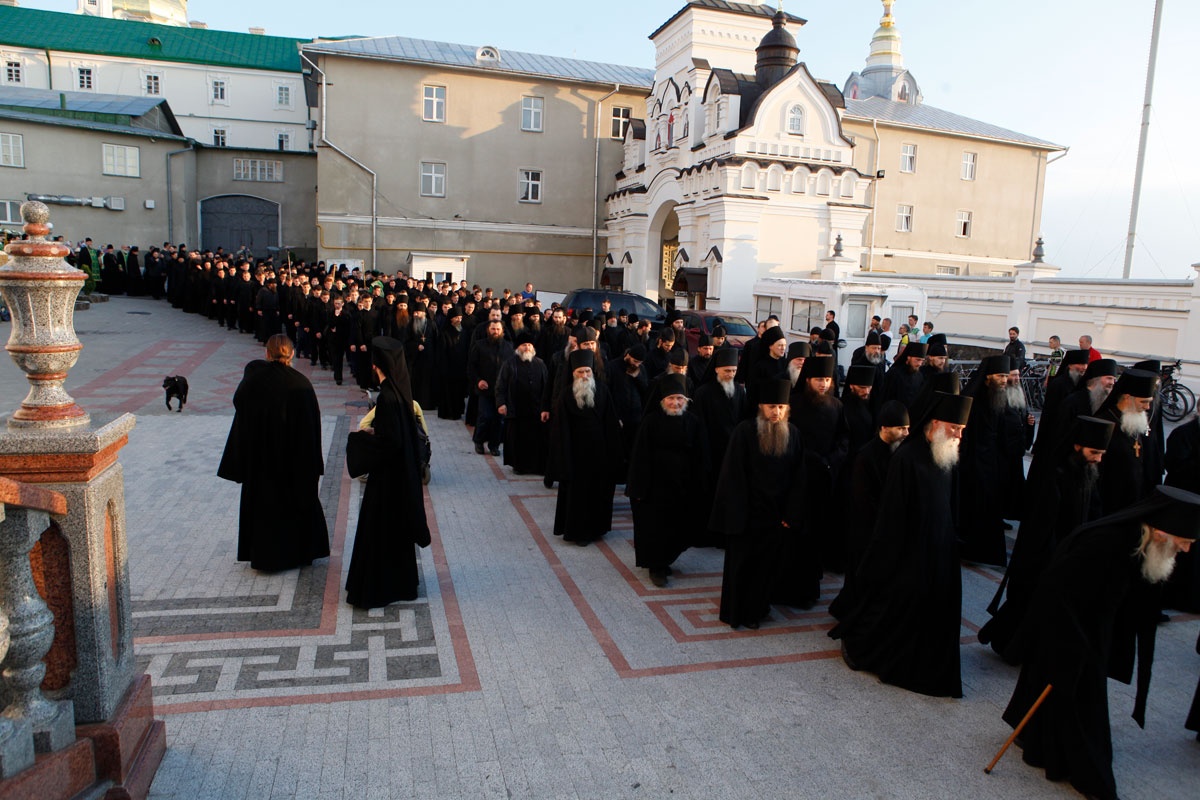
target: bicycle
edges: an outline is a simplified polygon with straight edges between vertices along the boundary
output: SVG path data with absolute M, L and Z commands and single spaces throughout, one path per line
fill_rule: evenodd
M 1182 372 L 1180 359 L 1173 363 L 1162 366 L 1160 385 L 1158 394 L 1164 418 L 1173 422 L 1180 421 L 1196 408 L 1196 398 L 1193 392 L 1176 378 L 1176 374 Z
M 1048 362 L 1034 361 L 1028 361 L 1025 367 L 1021 372 L 1021 384 L 1024 391 L 1029 409 L 1040 411 L 1044 405 L 1046 380 L 1049 366 Z

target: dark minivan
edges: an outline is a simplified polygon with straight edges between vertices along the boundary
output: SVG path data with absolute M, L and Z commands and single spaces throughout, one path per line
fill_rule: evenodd
M 568 318 L 577 319 L 581 312 L 590 308 L 595 315 L 600 313 L 603 299 L 608 298 L 611 302 L 611 310 L 618 313 L 623 309 L 628 313 L 636 314 L 639 319 L 650 319 L 652 329 L 659 329 L 665 322 L 666 312 L 660 305 L 645 297 L 631 292 L 606 289 L 593 289 L 585 288 L 571 291 L 564 298 L 560 305 L 567 310 Z

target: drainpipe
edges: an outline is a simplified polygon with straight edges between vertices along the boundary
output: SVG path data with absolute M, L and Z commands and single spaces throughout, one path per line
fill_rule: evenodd
M 593 204 L 592 255 L 593 288 L 598 287 L 598 227 L 599 199 L 598 195 L 599 187 L 600 167 L 599 163 L 601 114 L 604 101 L 620 91 L 622 84 L 616 83 L 613 90 L 598 100 L 596 104 L 594 169 Z
M 49 48 L 45 48 L 44 51 L 46 56 L 47 68 L 48 88 L 53 91 L 53 80 L 51 58 L 51 54 Z
M 872 176 L 873 174 L 871 209 L 871 219 L 870 242 L 868 250 L 868 260 L 866 271 L 873 271 L 877 215 L 877 200 L 879 176 L 879 157 L 880 145 L 877 124 L 878 120 L 873 117 L 872 122 L 873 135 L 874 133 Z
M 371 270 L 377 269 L 377 188 L 378 178 L 377 173 L 329 140 L 326 135 L 327 85 L 325 72 L 301 50 L 300 55 L 321 77 L 321 107 L 320 142 L 329 147 L 370 175 L 372 186 L 371 211 Z
M 165 157 L 166 163 L 167 216 L 168 215 L 167 223 L 168 227 L 167 240 L 173 243 L 176 242 L 173 227 L 173 221 L 174 209 L 172 185 L 172 169 L 171 160 L 173 156 L 193 151 L 194 149 L 194 142 L 189 141 L 187 148 L 167 152 Z

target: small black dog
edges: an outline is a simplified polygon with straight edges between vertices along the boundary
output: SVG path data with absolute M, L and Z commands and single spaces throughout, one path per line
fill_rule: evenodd
M 169 376 L 164 379 L 162 385 L 166 393 L 166 407 L 171 410 L 171 399 L 176 397 L 179 401 L 179 407 L 175 410 L 182 413 L 183 407 L 187 402 L 188 392 L 188 380 L 183 376 Z

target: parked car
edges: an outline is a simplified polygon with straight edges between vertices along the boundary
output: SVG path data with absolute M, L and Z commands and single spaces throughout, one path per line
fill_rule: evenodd
M 611 310 L 618 313 L 623 309 L 629 313 L 636 314 L 639 319 L 649 319 L 653 330 L 660 329 L 665 322 L 666 312 L 660 305 L 645 297 L 631 292 L 606 289 L 591 289 L 585 288 L 571 291 L 564 298 L 560 305 L 565 308 L 570 319 L 576 319 L 584 309 L 590 309 L 596 314 L 600 313 L 603 299 L 608 298 L 611 302 Z
M 720 323 L 726 328 L 727 342 L 740 349 L 746 342 L 755 337 L 756 333 L 755 326 L 742 316 L 714 311 L 682 311 L 689 355 L 694 355 L 697 350 L 699 337 L 702 333 L 711 335 L 714 327 Z

